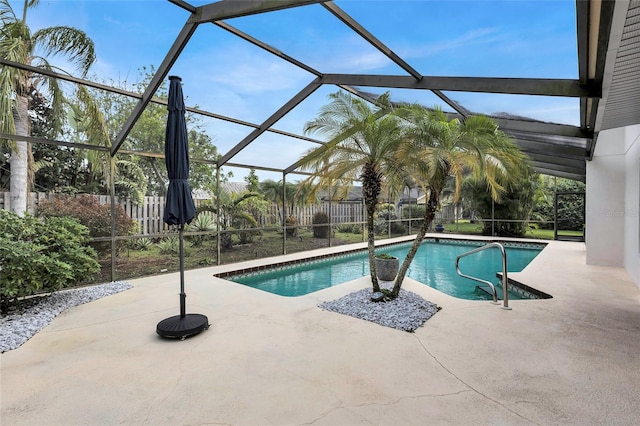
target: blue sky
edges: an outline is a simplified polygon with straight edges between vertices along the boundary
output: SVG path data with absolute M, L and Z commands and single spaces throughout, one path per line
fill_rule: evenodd
M 578 77 L 574 1 L 375 1 L 337 0 L 337 4 L 423 75 L 460 76 L 574 78 Z M 209 111 L 259 124 L 311 81 L 314 76 L 263 51 L 211 24 L 200 26 L 170 72 L 182 77 L 187 103 Z M 136 82 L 141 67 L 160 64 L 190 14 L 167 1 L 42 1 L 38 7 L 30 11 L 27 20 L 32 30 L 55 25 L 68 25 L 84 30 L 96 44 L 97 61 L 92 70 L 92 79 Z M 320 5 L 302 7 L 230 20 L 230 24 L 322 72 L 330 73 L 405 74 L 399 67 L 361 39 Z M 508 112 L 547 121 L 579 125 L 579 100 L 542 97 L 449 92 L 448 96 L 472 111 L 482 113 Z M 315 145 L 277 135 L 266 133 L 230 161 L 285 168 Z M 273 127 L 300 134 L 305 122 L 312 119 L 336 87 L 322 87 Z M 221 153 L 227 152 L 253 129 L 210 119 L 203 119 L 203 124 Z M 428 91 L 391 90 L 393 99 L 433 105 L 442 103 Z M 261 178 L 281 179 L 281 174 L 262 172 Z M 17 13 L 21 13 L 22 2 L 10 1 Z M 237 181 L 245 174 L 245 170 L 233 170 Z M 374 93 L 383 93 L 385 89 L 362 88 Z M 192 1 L 197 6 L 208 2 Z

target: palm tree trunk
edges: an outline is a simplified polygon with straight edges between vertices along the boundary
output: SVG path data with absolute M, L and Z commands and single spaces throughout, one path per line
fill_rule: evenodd
M 374 224 L 375 212 L 379 194 L 380 194 L 382 176 L 372 163 L 368 163 L 363 166 L 363 170 L 361 175 L 363 196 L 367 213 L 368 258 L 369 257 L 370 274 L 374 292 L 379 292 L 380 289 L 375 268 L 375 237 Z
M 375 236 L 374 225 L 375 205 L 366 204 L 367 216 L 367 225 L 368 247 L 368 253 L 370 272 L 371 279 L 373 287 L 373 292 L 379 292 L 380 289 L 375 268 Z
M 415 255 L 421 244 L 427 231 L 434 220 L 439 201 L 440 192 L 432 189 L 425 209 L 424 221 L 417 233 L 416 237 L 400 268 L 393 287 L 392 296 L 394 298 L 398 296 L 402 284 L 410 265 L 414 259 Z
M 10 162 L 11 166 L 10 189 L 10 196 L 11 210 L 22 217 L 27 210 L 28 186 L 28 142 L 18 140 L 16 143 L 16 148 L 11 154 Z M 28 98 L 25 96 L 16 96 L 15 103 L 15 114 L 14 118 L 16 134 L 18 136 L 29 136 Z

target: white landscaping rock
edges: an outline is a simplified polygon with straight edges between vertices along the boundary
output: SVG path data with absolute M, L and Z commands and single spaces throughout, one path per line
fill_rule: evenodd
M 25 310 L 0 317 L 0 352 L 5 352 L 17 348 L 46 326 L 59 314 L 66 309 L 76 306 L 132 288 L 131 284 L 124 282 L 112 282 L 105 284 L 75 289 L 64 290 L 42 297 L 41 301 Z
M 375 302 L 371 300 L 372 290 L 368 288 L 347 295 L 335 300 L 322 303 L 318 305 L 322 309 L 347 315 L 376 323 L 385 326 L 409 332 L 413 332 L 422 325 L 439 310 L 437 305 L 424 299 L 420 296 L 412 292 L 401 290 L 397 298 L 390 301 Z

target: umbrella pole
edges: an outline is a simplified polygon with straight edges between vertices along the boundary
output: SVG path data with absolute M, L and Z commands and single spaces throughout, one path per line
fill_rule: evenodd
M 180 317 L 183 318 L 186 316 L 186 298 L 184 280 L 184 238 L 183 234 L 184 230 L 184 225 L 180 225 L 179 230 L 179 246 L 180 268 Z
M 180 314 L 165 319 L 159 322 L 156 328 L 156 333 L 162 337 L 184 339 L 209 328 L 208 318 L 204 315 L 191 313 L 186 315 L 184 234 L 184 225 L 194 217 L 196 212 L 189 185 L 187 181 L 189 174 L 188 137 L 184 120 L 184 103 L 179 76 L 170 76 L 170 86 L 167 107 L 169 113 L 167 121 L 165 145 L 165 162 L 170 181 L 167 191 L 166 208 L 163 216 L 164 222 L 170 225 L 178 225 L 179 235 L 180 281 Z
M 189 336 L 197 334 L 209 328 L 208 318 L 204 315 L 198 314 L 186 314 L 186 305 L 185 301 L 186 297 L 184 290 L 184 225 L 180 225 L 179 230 L 179 245 L 180 267 L 180 315 L 176 315 L 165 319 L 159 322 L 156 328 L 156 333 L 162 337 L 173 338 L 178 338 L 182 340 Z

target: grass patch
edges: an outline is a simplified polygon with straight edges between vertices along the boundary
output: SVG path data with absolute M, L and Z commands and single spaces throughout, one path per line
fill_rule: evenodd
M 457 223 L 445 224 L 445 229 L 444 233 L 451 233 L 469 235 L 482 235 L 482 223 L 472 223 L 468 220 L 459 220 Z M 525 238 L 554 240 L 554 229 L 539 229 L 536 227 L 531 227 L 526 233 Z M 583 236 L 583 231 L 578 231 L 562 230 L 557 233 L 563 236 L 569 236 L 576 237 Z
M 174 272 L 178 272 L 180 267 L 178 253 L 164 254 L 160 252 L 160 247 L 157 241 L 143 250 L 128 248 L 124 249 L 117 255 L 115 265 L 115 280 L 123 280 Z M 273 231 L 263 231 L 262 236 L 258 237 L 250 244 L 240 244 L 234 235 L 234 245 L 230 250 L 221 250 L 220 263 L 227 264 L 260 258 L 282 255 L 283 251 L 283 237 L 281 232 Z M 204 240 L 200 246 L 192 246 L 189 241 L 189 236 L 185 236 L 185 269 L 189 270 L 217 265 L 217 242 L 215 237 Z M 329 247 L 329 238 L 314 238 L 312 232 L 306 228 L 299 228 L 297 236 L 287 236 L 286 243 L 286 253 L 292 253 L 322 248 Z M 101 270 L 95 277 L 82 283 L 83 284 L 108 282 L 112 280 L 111 275 L 111 259 L 109 253 L 100 259 Z M 330 243 L 335 246 L 362 242 L 362 235 L 356 234 L 335 232 Z

